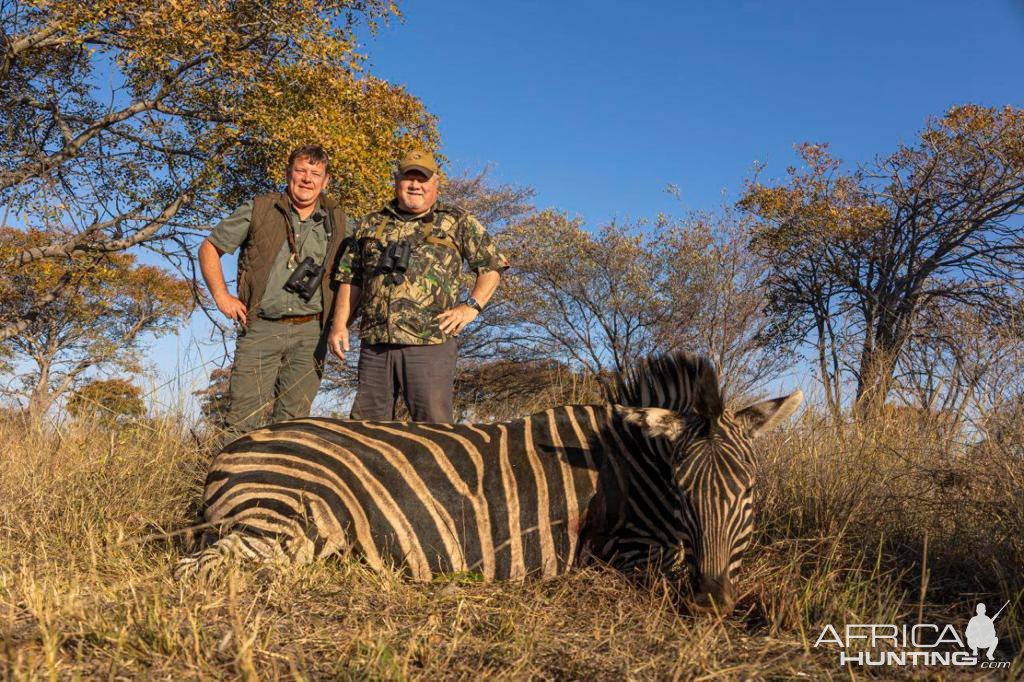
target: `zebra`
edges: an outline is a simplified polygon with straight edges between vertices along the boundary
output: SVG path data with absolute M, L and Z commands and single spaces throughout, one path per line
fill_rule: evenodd
M 592 560 L 626 571 L 688 563 L 698 608 L 730 611 L 736 598 L 732 581 L 752 533 L 753 439 L 792 414 L 803 399 L 799 391 L 733 412 L 723 406 L 714 365 L 704 358 L 678 352 L 649 358 L 612 380 L 607 404 L 563 405 L 513 421 L 490 424 L 436 424 L 307 418 L 277 423 L 247 434 L 226 446 L 212 461 L 205 483 L 203 517 L 207 525 L 220 526 L 203 549 L 179 561 L 174 576 L 211 575 L 230 558 L 297 566 L 340 553 L 357 553 L 371 568 L 400 567 L 415 580 L 428 581 L 441 574 L 472 572 L 485 581 L 553 577 Z

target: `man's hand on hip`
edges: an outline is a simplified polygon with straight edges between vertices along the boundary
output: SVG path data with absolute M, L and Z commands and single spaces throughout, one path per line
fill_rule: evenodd
M 328 347 L 332 354 L 344 362 L 344 353 L 350 350 L 349 329 L 343 325 L 339 329 L 332 327 L 327 339 L 328 343 Z
M 444 311 L 436 317 L 440 322 L 441 331 L 446 334 L 457 336 L 464 329 L 466 325 L 477 317 L 479 313 L 476 309 L 464 304 L 460 304 L 454 308 Z
M 239 322 L 243 325 L 247 325 L 247 309 L 244 303 L 236 297 L 229 295 L 225 295 L 215 301 L 218 308 L 228 319 Z

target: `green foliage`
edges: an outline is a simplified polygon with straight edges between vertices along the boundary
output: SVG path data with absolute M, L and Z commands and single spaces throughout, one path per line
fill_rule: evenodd
M 4 58 L 5 110 L 0 119 L 6 133 L 0 142 L 10 156 L 0 174 L 0 187 L 12 186 L 20 207 L 43 185 L 57 192 L 51 207 L 82 205 L 83 177 L 65 190 L 53 181 L 88 169 L 106 171 L 85 185 L 103 202 L 119 197 L 131 203 L 148 198 L 162 200 L 175 196 L 190 176 L 203 179 L 193 200 L 222 198 L 232 203 L 273 181 L 282 181 L 286 153 L 302 142 L 319 142 L 333 155 L 337 195 L 356 213 L 369 209 L 388 193 L 388 164 L 413 140 L 430 145 L 437 141 L 433 121 L 415 97 L 365 72 L 363 55 L 357 52 L 354 30 L 360 23 L 373 27 L 397 14 L 394 4 L 381 0 L 288 1 L 282 0 L 141 2 L 39 0 L 4 5 L 3 30 L 16 48 Z M 111 81 L 124 107 L 114 112 L 116 121 L 100 115 L 109 96 L 96 79 L 111 64 L 115 70 Z

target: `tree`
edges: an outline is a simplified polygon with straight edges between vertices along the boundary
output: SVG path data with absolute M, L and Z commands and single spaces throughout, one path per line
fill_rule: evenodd
M 555 358 L 597 374 L 604 369 L 621 371 L 654 348 L 653 328 L 670 316 L 672 303 L 667 284 L 675 265 L 661 257 L 662 237 L 645 235 L 613 222 L 593 234 L 586 230 L 582 220 L 548 209 L 509 228 L 504 236 L 514 268 L 504 284 L 503 296 L 508 302 L 505 319 L 507 343 L 530 359 Z
M 987 413 L 1004 411 L 1006 401 L 1024 392 L 1024 306 L 1013 316 L 1000 315 L 998 319 L 991 319 L 990 309 L 932 303 L 922 307 L 895 370 L 892 391 L 907 404 L 953 415 L 959 421 L 981 418 Z
M 36 418 L 44 414 L 56 400 L 85 381 L 89 371 L 102 372 L 114 369 L 127 372 L 137 371 L 143 339 L 173 331 L 191 311 L 192 293 L 190 283 L 159 268 L 137 264 L 134 256 L 122 253 L 76 253 L 66 261 L 45 259 L 28 267 L 0 273 L 0 295 L 14 316 L 30 320 L 18 335 L 6 339 L 0 346 L 10 352 L 15 364 L 31 368 L 19 375 L 30 413 Z M 5 228 L 0 230 L 0 258 L 5 252 L 24 250 L 51 241 L 53 234 L 32 230 L 24 231 Z M 56 281 L 68 283 L 61 297 L 33 317 L 29 314 L 42 292 L 53 291 Z
M 746 249 L 749 225 L 727 212 L 720 215 L 700 214 L 677 220 L 664 216 L 631 226 L 612 223 L 590 232 L 581 221 L 554 211 L 544 211 L 511 227 L 505 235 L 514 268 L 507 283 L 503 338 L 519 357 L 530 359 L 554 358 L 595 376 L 605 371 L 623 371 L 645 355 L 681 349 L 711 357 L 718 366 L 730 397 L 752 392 L 789 361 L 789 355 L 775 347 L 769 317 L 764 314 L 764 267 Z
M 655 331 L 656 345 L 662 352 L 676 349 L 699 353 L 711 359 L 718 368 L 721 394 L 729 401 L 753 397 L 767 381 L 774 379 L 793 362 L 793 354 L 785 343 L 781 343 L 772 317 L 766 310 L 766 286 L 767 264 L 748 247 L 753 222 L 725 206 L 719 213 L 694 213 L 669 235 L 664 256 L 676 267 L 667 284 L 672 314 L 664 318 Z
M 70 414 L 77 419 L 89 419 L 106 424 L 115 424 L 123 420 L 141 417 L 146 412 L 141 390 L 127 379 L 119 378 L 99 379 L 88 381 L 74 391 L 69 398 L 67 407 Z
M 437 143 L 434 122 L 415 97 L 364 72 L 364 57 L 358 53 L 354 31 L 363 23 L 373 27 L 396 12 L 389 0 L 182 0 L 178 2 L 102 0 L 86 3 L 69 0 L 25 0 L 0 4 L 0 200 L 20 224 L 49 235 L 51 240 L 9 253 L 1 263 L 5 270 L 80 253 L 113 253 L 141 244 L 191 268 L 192 238 L 237 202 L 282 180 L 286 150 L 308 140 L 322 143 L 331 154 L 336 180 L 332 189 L 352 213 L 359 213 L 379 203 L 388 194 L 388 171 L 399 150 L 415 140 L 428 145 Z M 43 309 L 63 297 L 70 280 L 57 279 L 17 316 L 0 313 L 0 340 L 21 333 Z
M 195 391 L 193 395 L 200 398 L 200 406 L 201 412 L 208 425 L 219 430 L 225 428 L 227 414 L 230 407 L 230 385 L 231 367 L 214 369 L 210 374 L 210 383 L 206 389 Z M 267 406 L 265 411 L 269 413 L 271 406 Z
M 786 181 L 773 186 L 751 181 L 740 204 L 760 220 L 754 248 L 770 263 L 770 304 L 793 339 L 816 346 L 820 371 L 834 411 L 838 410 L 840 375 L 850 372 L 856 381 L 856 404 L 862 408 L 883 404 L 921 312 L 930 306 L 965 306 L 984 311 L 993 319 L 1009 314 L 1017 306 L 1023 274 L 1024 245 L 1018 220 L 1024 206 L 1024 111 L 1015 108 L 993 109 L 968 105 L 953 107 L 941 118 L 929 120 L 915 144 L 901 144 L 895 152 L 849 172 L 820 145 L 805 145 L 800 149 L 805 169 L 789 168 Z
M 458 206 L 473 214 L 488 230 L 491 235 L 499 237 L 510 224 L 517 220 L 521 220 L 535 211 L 532 202 L 535 193 L 532 188 L 505 184 L 499 184 L 490 179 L 491 166 L 486 166 L 479 171 L 463 173 L 444 178 L 441 194 L 444 201 Z

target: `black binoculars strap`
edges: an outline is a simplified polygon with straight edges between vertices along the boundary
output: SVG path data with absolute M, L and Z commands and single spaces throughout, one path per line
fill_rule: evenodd
M 330 241 L 334 231 L 333 209 L 322 207 L 325 212 L 324 226 L 327 237 L 324 257 L 320 265 L 321 268 L 325 267 L 330 248 Z M 294 227 L 290 216 L 286 216 L 286 232 L 288 245 L 293 261 L 297 264 L 299 261 L 299 254 Z
M 321 263 L 321 268 L 326 267 L 326 262 L 329 255 L 332 237 L 335 229 L 333 218 L 334 209 L 325 207 L 325 217 L 324 224 L 326 235 L 325 252 L 323 260 Z

